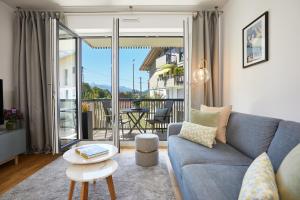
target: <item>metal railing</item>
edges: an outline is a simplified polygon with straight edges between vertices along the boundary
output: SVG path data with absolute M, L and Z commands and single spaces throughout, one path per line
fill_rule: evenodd
M 148 116 L 144 116 L 146 117 L 144 118 L 153 119 L 155 111 L 159 108 L 163 108 L 165 103 L 167 100 L 171 100 L 174 102 L 172 111 L 170 114 L 170 123 L 175 122 L 182 122 L 184 118 L 184 99 L 138 99 L 140 102 L 140 107 L 149 109 L 149 111 Z M 103 106 L 102 101 L 106 101 L 111 99 L 94 99 L 90 100 L 82 100 L 82 102 L 86 102 L 90 105 L 90 109 L 93 113 L 93 129 L 105 129 L 107 125 Z M 123 109 L 133 108 L 133 102 L 137 100 L 137 99 L 128 99 L 123 98 L 119 100 L 119 107 L 120 111 Z M 145 124 L 145 119 L 141 119 L 141 124 Z M 161 128 L 166 128 L 168 124 L 166 124 L 162 127 L 158 127 Z M 146 129 L 150 129 L 152 127 L 148 126 L 147 125 Z M 126 129 L 130 127 L 124 127 Z
M 179 86 L 183 86 L 184 80 L 184 76 L 182 75 L 169 75 L 160 77 L 157 79 L 158 83 L 158 88 L 172 87 Z

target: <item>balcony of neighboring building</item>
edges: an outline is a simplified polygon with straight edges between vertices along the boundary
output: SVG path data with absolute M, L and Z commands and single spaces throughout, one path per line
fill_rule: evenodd
M 165 69 L 157 71 L 149 80 L 149 88 L 152 89 L 172 88 L 174 87 L 179 88 L 183 88 L 184 80 L 184 70 L 183 66 L 177 67 L 179 66 L 175 66 L 175 67 Z
M 156 59 L 156 68 L 157 70 L 165 68 L 173 65 L 177 65 L 177 59 L 178 55 L 174 54 L 166 54 Z

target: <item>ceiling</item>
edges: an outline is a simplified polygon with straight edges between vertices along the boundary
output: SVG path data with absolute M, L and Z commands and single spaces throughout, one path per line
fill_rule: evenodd
M 145 11 L 194 11 L 204 9 L 211 9 L 218 5 L 221 8 L 228 0 L 0 0 L 4 2 L 8 5 L 14 8 L 16 7 L 20 7 L 24 9 L 43 10 L 59 10 L 67 12 L 112 12 Z M 128 6 L 133 6 L 132 10 Z

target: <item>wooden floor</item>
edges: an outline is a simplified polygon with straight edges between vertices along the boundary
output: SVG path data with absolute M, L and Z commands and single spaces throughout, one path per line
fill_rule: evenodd
M 51 162 L 57 158 L 59 156 L 54 156 L 51 154 L 32 154 L 30 155 L 20 155 L 19 158 L 19 164 L 15 165 L 13 160 L 4 164 L 0 165 L 0 195 L 5 192 L 7 191 L 25 179 L 33 174 L 37 171 Z
M 60 156 L 54 156 L 51 154 L 32 154 L 30 155 L 23 155 L 19 156 L 19 164 L 14 166 L 14 161 L 11 161 L 4 164 L 0 165 L 0 195 L 12 188 L 20 182 L 33 174 L 40 169 Z M 182 200 L 181 196 L 175 177 L 172 167 L 168 158 L 167 159 L 167 165 L 172 187 L 174 190 L 175 196 L 177 200 Z M 121 153 L 124 152 L 130 152 L 134 153 L 134 149 L 125 148 L 127 149 L 121 149 Z M 161 148 L 159 151 L 167 155 L 167 151 L 165 148 Z

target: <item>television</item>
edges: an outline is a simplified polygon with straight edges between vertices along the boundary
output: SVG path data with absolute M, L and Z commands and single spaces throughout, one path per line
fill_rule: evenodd
M 0 125 L 4 124 L 4 115 L 3 100 L 3 81 L 4 80 L 0 79 Z

